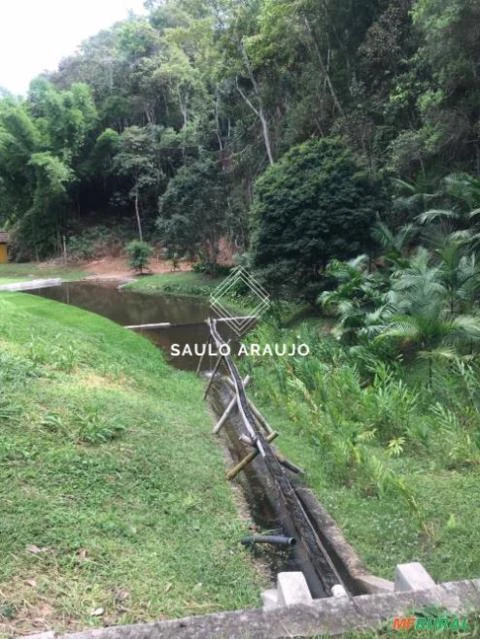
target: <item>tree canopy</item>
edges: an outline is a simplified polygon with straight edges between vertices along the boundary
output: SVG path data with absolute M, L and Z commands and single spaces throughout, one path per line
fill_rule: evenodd
M 356 5 L 350 0 L 254 0 L 242 3 L 230 0 L 148 0 L 146 16 L 131 16 L 85 41 L 76 54 L 61 61 L 57 70 L 33 79 L 27 98 L 18 100 L 4 93 L 0 96 L 0 223 L 13 230 L 17 256 L 50 255 L 58 251 L 58 237 L 93 224 L 128 223 L 132 234 L 169 243 L 193 252 L 203 245 L 214 214 L 214 228 L 233 239 L 240 250 L 248 249 L 252 203 L 265 195 L 264 171 L 273 181 L 278 163 L 287 175 L 287 164 L 308 141 L 338 137 L 356 164 L 367 192 L 379 171 L 392 178 L 390 193 L 397 201 L 382 217 L 393 229 L 419 213 L 429 194 L 439 193 L 448 174 L 480 175 L 480 130 L 478 106 L 480 95 L 480 35 L 476 27 L 480 10 L 475 0 L 369 0 Z M 315 274 L 328 256 L 340 258 L 352 253 L 340 240 L 331 245 L 337 254 L 322 252 L 312 226 L 305 225 L 305 246 L 312 247 L 310 271 Z M 213 194 L 203 190 L 200 207 L 179 196 L 180 183 L 195 179 L 202 173 Z M 353 217 L 349 225 L 363 229 L 364 212 L 360 203 Z M 323 220 L 333 230 L 335 220 Z
M 373 244 L 370 231 L 378 215 L 383 212 L 386 202 L 381 183 L 362 169 L 355 161 L 350 151 L 336 139 L 310 140 L 293 148 L 259 178 L 252 208 L 253 222 L 253 265 L 261 270 L 268 285 L 275 290 L 298 290 L 316 297 L 315 286 L 321 284 L 321 275 L 332 258 L 347 259 L 372 248 Z

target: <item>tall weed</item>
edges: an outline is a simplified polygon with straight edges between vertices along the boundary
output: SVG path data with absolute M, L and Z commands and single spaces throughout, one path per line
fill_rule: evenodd
M 429 457 L 430 462 L 444 469 L 480 463 L 480 368 L 472 362 L 458 359 L 442 367 L 434 365 L 431 378 L 426 384 L 420 368 L 409 368 L 398 361 L 388 364 L 365 347 L 348 349 L 314 326 L 306 324 L 292 331 L 265 325 L 250 338 L 261 343 L 307 343 L 312 351 L 308 357 L 277 357 L 248 360 L 244 364 L 253 376 L 256 395 L 260 401 L 282 407 L 300 437 L 318 450 L 319 465 L 330 482 L 357 487 L 363 494 L 382 496 L 392 494 L 402 498 L 420 528 L 427 532 L 429 528 L 411 482 L 405 475 L 398 460 L 404 457 L 420 458 Z

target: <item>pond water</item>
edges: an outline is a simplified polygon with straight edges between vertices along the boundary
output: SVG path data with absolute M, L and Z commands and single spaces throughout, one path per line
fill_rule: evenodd
M 172 327 L 144 330 L 140 332 L 164 351 L 169 362 L 176 367 L 186 370 L 195 370 L 199 360 L 196 356 L 170 357 L 172 344 L 179 344 L 181 349 L 186 344 L 204 344 L 208 338 L 208 330 L 205 320 L 212 314 L 207 300 L 200 298 L 169 295 L 155 296 L 117 289 L 116 285 L 85 282 L 67 282 L 58 286 L 35 290 L 30 293 L 82 308 L 106 317 L 123 326 L 170 322 Z M 225 330 L 224 337 L 230 337 Z

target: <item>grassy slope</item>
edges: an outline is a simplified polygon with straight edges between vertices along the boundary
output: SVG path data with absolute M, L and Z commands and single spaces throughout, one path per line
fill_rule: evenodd
M 7 264 L 0 264 L 0 285 L 22 281 L 27 281 L 31 279 L 38 279 L 59 277 L 66 280 L 73 280 L 82 278 L 87 274 L 82 271 L 71 267 L 68 267 L 46 263 L 20 263 L 9 263 Z
M 395 564 L 420 560 L 435 580 L 444 581 L 478 577 L 480 569 L 480 510 L 477 505 L 480 492 L 480 473 L 476 467 L 461 470 L 445 470 L 430 454 L 406 455 L 396 461 L 396 471 L 414 486 L 416 497 L 425 514 L 430 532 L 429 536 L 423 533 L 400 498 L 389 493 L 381 498 L 364 494 L 355 485 L 347 486 L 333 483 L 326 478 L 322 465 L 322 449 L 311 442 L 302 431 L 302 424 L 292 422 L 275 399 L 270 402 L 264 395 L 255 400 L 269 421 L 281 434 L 278 443 L 281 451 L 306 470 L 305 482 L 310 486 L 341 528 L 346 537 L 373 573 L 388 579 L 393 579 Z M 253 370 L 253 380 L 261 373 Z
M 202 383 L 192 375 L 168 369 L 159 351 L 144 339 L 96 315 L 28 295 L 0 293 L 0 607 L 0 630 L 17 635 L 37 627 L 73 628 L 184 615 L 258 604 L 260 578 L 237 542 L 247 525 L 239 520 L 224 473 L 222 453 L 209 434 L 212 425 L 202 397 Z M 98 607 L 106 610 L 102 618 L 90 615 Z
M 372 572 L 387 579 L 393 580 L 395 564 L 420 560 L 436 581 L 460 580 L 467 578 L 478 578 L 480 563 L 480 511 L 478 507 L 478 495 L 480 491 L 480 474 L 476 471 L 462 473 L 429 468 L 429 460 L 406 458 L 398 468 L 399 474 L 409 478 L 415 486 L 417 499 L 425 512 L 434 537 L 427 537 L 422 533 L 401 499 L 388 495 L 380 498 L 363 494 L 353 486 L 349 487 L 333 485 L 325 480 L 320 463 L 321 450 L 313 448 L 308 449 L 299 439 L 294 425 L 269 406 L 262 406 L 263 410 L 282 435 L 279 445 L 284 453 L 289 456 L 307 471 L 306 483 L 312 487 L 322 503 L 334 518 L 346 537 Z

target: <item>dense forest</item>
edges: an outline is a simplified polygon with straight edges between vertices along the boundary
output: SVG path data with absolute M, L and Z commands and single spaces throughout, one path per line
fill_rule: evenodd
M 60 254 L 63 235 L 80 255 L 89 235 L 124 228 L 128 237 L 162 242 L 171 255 L 195 255 L 208 267 L 216 263 L 220 239 L 227 237 L 236 252 L 259 271 L 273 290 L 288 296 L 290 288 L 313 299 L 323 287 L 327 262 L 366 254 L 375 259 L 382 244 L 408 250 L 419 244 L 426 224 L 475 233 L 475 219 L 470 216 L 480 193 L 480 44 L 478 0 L 367 0 L 361 3 L 344 0 L 147 0 L 148 16 L 130 18 L 82 43 L 76 55 L 61 61 L 57 70 L 34 79 L 25 100 L 3 92 L 0 102 L 0 225 L 12 231 L 14 259 L 39 259 Z

